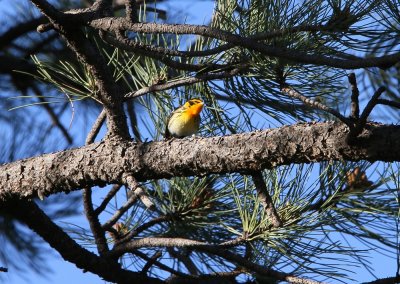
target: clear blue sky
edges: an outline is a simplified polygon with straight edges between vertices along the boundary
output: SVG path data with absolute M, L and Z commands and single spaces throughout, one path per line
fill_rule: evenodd
M 72 264 L 66 262 L 53 250 L 52 254 L 48 256 L 48 267 L 54 272 L 50 274 L 45 271 L 43 273 L 46 277 L 28 271 L 23 275 L 15 275 L 11 270 L 4 279 L 8 284 L 46 284 L 55 283 L 59 284 L 82 283 L 92 283 L 90 284 L 105 283 L 99 277 L 90 273 L 84 273 Z M 194 3 L 189 3 L 192 1 L 170 1 L 167 7 L 179 7 L 179 14 L 184 20 L 184 16 L 180 11 L 187 11 L 187 23 L 195 23 L 200 24 L 207 23 L 213 7 L 213 1 L 197 1 Z M 376 275 L 382 277 L 393 276 L 396 270 L 396 261 L 377 254 L 371 251 L 371 262 L 373 262 L 376 270 Z M 355 269 L 359 281 L 371 281 L 373 277 L 361 269 Z M 0 1 L 0 12 L 10 8 L 12 5 L 7 4 L 13 1 Z M 83 215 L 68 221 L 73 222 L 85 222 L 85 217 Z M 80 132 L 81 126 L 75 123 L 71 126 L 74 133 Z M 161 5 L 157 6 L 161 8 L 165 6 Z M 174 9 L 169 9 L 169 11 L 174 11 Z M 175 9 L 176 15 L 178 11 Z

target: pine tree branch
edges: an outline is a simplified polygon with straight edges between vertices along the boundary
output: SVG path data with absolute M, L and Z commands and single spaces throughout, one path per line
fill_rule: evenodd
M 351 117 L 353 120 L 358 119 L 359 119 L 359 92 L 356 79 L 355 73 L 350 73 L 348 77 L 349 82 L 351 86 L 352 91 L 351 100 Z
M 291 87 L 287 86 L 286 86 L 282 88 L 282 91 L 289 96 L 300 100 L 307 105 L 308 105 L 313 108 L 316 108 L 331 114 L 350 127 L 354 126 L 353 125 L 351 121 L 347 118 L 342 115 L 334 109 L 330 108 L 325 105 L 321 103 L 308 98 L 302 95 L 297 91 Z
M 320 282 L 298 277 L 261 266 L 231 252 L 222 246 L 209 244 L 203 242 L 180 238 L 145 238 L 141 239 L 135 240 L 115 247 L 109 254 L 110 258 L 122 256 L 123 254 L 131 251 L 134 252 L 139 248 L 156 247 L 189 247 L 195 250 L 201 251 L 216 255 L 229 261 L 234 262 L 250 270 L 263 275 L 276 278 L 278 280 L 287 281 L 293 283 L 299 283 L 320 284 Z
M 108 251 L 109 251 L 105 235 L 105 231 L 102 227 L 98 219 L 98 215 L 96 215 L 93 209 L 93 205 L 91 195 L 92 197 L 92 191 L 90 187 L 83 189 L 83 197 L 84 211 L 94 237 L 97 248 L 99 254 L 102 255 Z
M 164 283 L 160 280 L 155 278 L 148 277 L 140 273 L 122 269 L 119 264 L 96 255 L 80 246 L 59 227 L 54 223 L 49 218 L 35 203 L 21 200 L 10 200 L 6 203 L 0 202 L 0 208 L 13 216 L 28 226 L 39 235 L 53 248 L 58 251 L 65 260 L 75 264 L 79 268 L 85 271 L 89 271 L 101 277 L 107 281 L 121 283 Z
M 134 42 L 127 39 L 118 31 L 117 33 L 117 38 L 103 32 L 100 33 L 101 38 L 107 43 L 115 47 L 128 51 L 155 59 L 172 68 L 185 71 L 200 71 L 210 67 L 216 69 L 224 67 L 224 65 L 214 64 L 193 64 L 181 62 L 172 59 L 168 57 L 169 53 L 164 53 L 163 50 L 166 51 L 166 50 L 160 47 L 156 47 L 149 45 L 145 45 L 139 42 Z
M 137 194 L 132 194 L 128 199 L 119 209 L 115 211 L 114 215 L 106 222 L 102 225 L 103 230 L 109 230 L 119 219 L 126 211 L 134 205 L 139 198 L 139 195 Z
M 158 261 L 154 261 L 154 265 L 165 271 L 169 272 L 173 275 L 176 275 L 181 277 L 187 280 L 189 278 L 191 278 L 190 275 L 189 275 L 173 269 L 171 267 L 164 264 Z M 143 253 L 138 250 L 136 250 L 132 252 L 132 254 L 136 255 L 145 260 L 148 261 L 150 260 L 150 257 Z
M 186 255 L 180 251 L 175 251 L 174 248 L 167 248 L 168 253 L 173 257 L 175 258 L 183 264 L 191 275 L 200 275 L 199 270 L 196 265 L 190 257 L 189 255 Z
M 247 68 L 245 64 L 241 66 L 240 65 L 232 69 L 233 70 L 223 72 L 206 74 L 202 74 L 195 77 L 189 77 L 161 84 L 156 84 L 146 87 L 144 87 L 136 91 L 125 94 L 125 98 L 136 98 L 142 96 L 146 94 L 170 89 L 175 88 L 182 86 L 191 85 L 196 83 L 203 82 L 211 80 L 215 80 L 229 78 L 239 74 L 241 72 Z
M 104 109 L 103 109 L 98 116 L 92 127 L 92 128 L 88 134 L 86 139 L 85 142 L 86 145 L 93 143 L 95 140 L 95 138 L 98 134 L 106 118 L 106 113 Z
M 133 238 L 137 236 L 142 232 L 155 225 L 172 220 L 174 218 L 171 216 L 164 215 L 155 218 L 141 225 L 135 229 L 131 231 L 125 236 L 119 240 L 118 241 L 116 244 L 117 245 L 121 243 L 125 243 L 130 241 Z
M 146 263 L 142 269 L 141 273 L 146 274 L 151 267 L 152 266 L 158 261 L 156 260 L 162 256 L 162 252 L 160 251 L 156 251 L 153 256 L 150 257 L 152 258 L 149 258 L 147 263 Z
M 274 129 L 219 137 L 203 138 L 199 137 L 158 142 L 139 143 L 116 140 L 107 140 L 82 147 L 14 162 L 0 166 L 0 201 L 15 196 L 19 198 L 33 198 L 39 195 L 45 196 L 59 192 L 65 192 L 91 186 L 102 186 L 115 183 L 125 183 L 122 179 L 127 169 L 139 181 L 177 176 L 202 176 L 206 174 L 223 174 L 227 173 L 256 171 L 294 163 L 304 163 L 339 160 L 357 161 L 361 160 L 376 161 L 400 161 L 400 126 L 367 123 L 356 144 L 347 144 L 348 127 L 338 122 L 326 122 L 324 123 L 301 123 Z
M 266 45 L 248 37 L 244 37 L 221 30 L 206 26 L 182 24 L 168 24 L 146 23 L 137 23 L 133 24 L 123 18 L 101 18 L 88 22 L 88 25 L 97 29 L 109 32 L 115 32 L 121 30 L 127 30 L 140 33 L 157 33 L 180 34 L 194 34 L 217 39 L 258 52 L 267 56 L 282 58 L 300 63 L 318 65 L 328 66 L 347 70 L 372 67 L 379 67 L 385 69 L 390 67 L 400 61 L 400 52 L 388 55 L 377 57 L 368 57 L 356 59 L 344 59 L 340 57 L 331 57 L 320 54 L 311 54 L 296 50 L 286 49 Z
M 98 215 L 107 207 L 107 205 L 110 201 L 112 199 L 122 186 L 123 185 L 118 184 L 114 184 L 113 186 L 107 194 L 103 201 L 102 202 L 99 207 L 97 207 L 94 211 L 95 214 Z
M 274 228 L 280 227 L 284 224 L 283 223 L 274 206 L 271 196 L 270 196 L 261 172 L 259 171 L 258 171 L 251 174 L 252 178 L 258 194 L 267 216 L 271 223 Z
M 365 282 L 362 284 L 388 284 L 399 283 L 400 281 L 400 275 L 397 275 L 397 276 L 385 278 L 378 279 L 370 282 Z
M 98 99 L 103 103 L 107 117 L 108 135 L 124 138 L 129 138 L 129 133 L 122 104 L 122 97 L 117 84 L 115 84 L 113 77 L 102 55 L 89 40 L 79 28 L 78 24 L 81 19 L 86 17 L 91 18 L 95 18 L 106 13 L 110 3 L 102 1 L 96 1 L 94 5 L 89 10 L 85 10 L 86 16 L 81 11 L 74 14 L 63 13 L 59 11 L 46 1 L 42 0 L 31 0 L 48 19 L 57 32 L 62 36 L 67 43 L 69 47 L 76 55 L 80 61 L 84 64 L 94 77 L 96 85 L 98 88 Z M 80 20 L 71 25 L 74 20 Z
M 386 99 L 377 99 L 377 104 L 380 104 L 390 106 L 396 108 L 400 108 L 400 102 L 388 100 Z
M 97 248 L 99 254 L 102 255 L 109 250 L 109 249 L 105 235 L 105 231 L 102 227 L 98 218 L 98 214 L 95 212 L 92 200 L 92 191 L 91 187 L 87 187 L 83 189 L 83 201 L 84 211 L 87 219 L 89 223 L 90 228 L 93 234 Z M 93 125 L 91 130 L 86 138 L 85 144 L 88 145 L 93 143 L 99 132 L 101 127 L 104 122 L 107 113 L 103 109 L 97 118 Z
M 368 117 L 372 111 L 374 107 L 378 104 L 378 100 L 380 96 L 386 89 L 385 87 L 380 87 L 374 94 L 368 102 L 361 115 L 358 120 L 355 121 L 355 125 L 354 127 L 350 127 L 350 132 L 348 136 L 348 141 L 349 143 L 353 143 L 356 141 L 354 141 L 364 128 L 367 122 Z

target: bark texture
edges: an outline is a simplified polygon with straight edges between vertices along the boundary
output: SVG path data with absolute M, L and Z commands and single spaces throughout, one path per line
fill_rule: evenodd
M 319 122 L 293 124 L 279 128 L 220 137 L 204 138 L 199 137 L 156 142 L 140 143 L 109 139 L 83 147 L 14 162 L 0 167 L 0 201 L 9 197 L 20 198 L 32 198 L 38 196 L 45 196 L 58 192 L 65 192 L 89 186 L 102 186 L 113 183 L 123 183 L 123 176 L 130 174 L 140 181 L 151 179 L 170 178 L 174 176 L 200 176 L 213 173 L 222 174 L 234 172 L 247 173 L 294 163 L 306 163 L 333 160 L 341 160 L 356 161 L 360 160 L 377 161 L 400 161 L 400 126 L 369 123 L 352 145 L 347 144 L 348 128 L 344 124 L 336 122 Z

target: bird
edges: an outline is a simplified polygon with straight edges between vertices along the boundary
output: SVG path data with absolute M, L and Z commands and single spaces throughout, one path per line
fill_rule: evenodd
M 197 98 L 192 98 L 183 105 L 174 110 L 168 119 L 166 124 L 165 135 L 165 139 L 170 139 L 173 137 L 177 138 L 181 138 L 195 134 L 198 131 L 200 123 L 200 114 L 203 108 L 204 104 L 202 100 Z

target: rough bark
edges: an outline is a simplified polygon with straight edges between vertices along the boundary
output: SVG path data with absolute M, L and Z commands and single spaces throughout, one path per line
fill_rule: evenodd
M 138 143 L 110 139 L 79 148 L 13 162 L 0 167 L 0 201 L 8 197 L 31 198 L 38 196 L 45 196 L 58 192 L 65 192 L 89 186 L 101 186 L 114 183 L 121 183 L 124 174 L 129 173 L 140 181 L 151 179 L 170 178 L 176 176 L 200 176 L 208 174 L 223 174 L 235 172 L 245 173 L 295 163 L 306 163 L 333 160 L 356 161 L 360 160 L 377 161 L 400 161 L 400 126 L 369 123 L 352 146 L 347 143 L 348 128 L 344 124 L 336 122 L 319 122 L 293 124 L 279 128 L 220 137 L 204 138 L 199 137 L 156 142 Z

